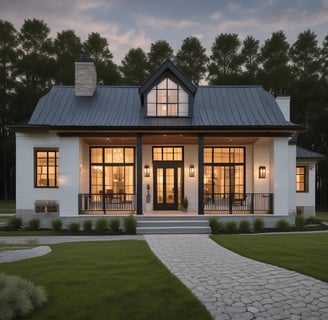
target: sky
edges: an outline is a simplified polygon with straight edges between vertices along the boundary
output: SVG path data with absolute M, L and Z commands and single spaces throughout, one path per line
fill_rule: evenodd
M 83 42 L 91 32 L 97 32 L 108 40 L 110 50 L 114 56 L 114 62 L 119 64 L 130 49 L 140 47 L 147 53 L 151 44 L 159 40 L 166 40 L 177 53 L 185 37 L 193 36 L 197 37 L 210 55 L 212 45 L 218 35 L 222 33 L 238 33 L 241 42 L 248 34 L 259 40 L 261 45 L 276 31 L 283 30 L 290 45 L 295 42 L 299 33 L 309 29 L 316 32 L 319 46 L 328 34 L 328 0 L 164 0 L 160 1 L 156 0 L 0 0 L 0 20 L 10 21 L 19 30 L 26 19 L 36 18 L 44 20 L 51 31 L 50 36 L 55 38 L 58 32 L 72 28 Z

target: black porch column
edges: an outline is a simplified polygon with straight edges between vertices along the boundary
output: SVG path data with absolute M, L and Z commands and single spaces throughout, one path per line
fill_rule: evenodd
M 143 172 L 142 167 L 142 138 L 141 133 L 137 134 L 137 159 L 137 181 L 136 185 L 137 199 L 137 205 L 136 212 L 139 216 L 143 214 L 142 201 L 142 181 L 143 177 L 142 172 Z
M 204 143 L 204 139 L 203 134 L 199 134 L 198 137 L 198 188 L 199 192 L 198 203 L 198 214 L 200 215 L 204 215 L 204 185 L 203 181 L 204 173 L 204 160 L 203 153 Z

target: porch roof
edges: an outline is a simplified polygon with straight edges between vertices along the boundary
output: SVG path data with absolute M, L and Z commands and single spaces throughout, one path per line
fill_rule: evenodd
M 139 87 L 117 86 L 98 86 L 93 96 L 89 97 L 75 96 L 74 86 L 54 86 L 47 94 L 40 99 L 27 125 L 18 127 L 34 127 L 66 128 L 72 130 L 79 128 L 97 130 L 101 129 L 116 130 L 123 129 L 127 130 L 146 129 L 158 130 L 169 129 L 197 129 L 238 130 L 246 129 L 259 130 L 302 130 L 303 126 L 286 121 L 273 96 L 259 86 L 199 86 L 195 93 L 193 109 L 193 115 L 189 117 L 145 117 L 142 107 L 139 91 Z
M 319 161 L 324 159 L 325 157 L 325 156 L 319 153 L 308 150 L 303 148 L 299 146 L 297 146 L 296 149 L 296 158 L 299 160 L 306 160 Z

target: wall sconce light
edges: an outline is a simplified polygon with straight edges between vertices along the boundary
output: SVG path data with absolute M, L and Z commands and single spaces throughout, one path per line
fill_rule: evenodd
M 194 165 L 190 165 L 189 170 L 189 177 L 194 177 L 195 175 L 195 170 Z
M 259 169 L 259 178 L 261 179 L 266 178 L 266 167 L 264 166 L 260 166 Z
M 150 177 L 150 169 L 149 165 L 145 165 L 144 168 L 144 177 Z

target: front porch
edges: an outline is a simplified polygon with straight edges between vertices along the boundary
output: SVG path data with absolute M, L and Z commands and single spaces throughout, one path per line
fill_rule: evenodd
M 204 214 L 273 214 L 273 194 L 269 193 L 252 193 L 240 194 L 216 193 L 214 194 L 205 194 L 202 202 Z M 137 211 L 137 194 L 117 193 L 108 193 L 104 194 L 79 194 L 79 214 L 105 215 L 126 214 L 135 214 Z M 179 213 L 185 216 L 185 212 L 174 210 L 155 210 L 147 207 L 143 212 L 144 215 L 158 214 L 163 215 L 170 215 L 170 213 Z M 199 213 L 194 211 L 192 215 L 199 215 Z

